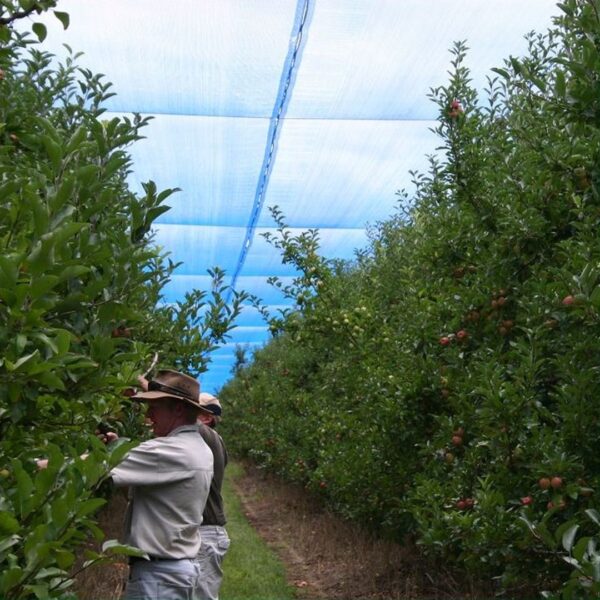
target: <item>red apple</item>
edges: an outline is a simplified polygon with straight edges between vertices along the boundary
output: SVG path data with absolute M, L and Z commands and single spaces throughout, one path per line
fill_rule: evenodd
M 468 334 L 469 335 L 467 331 L 463 329 L 460 329 L 456 334 L 457 339 L 460 341 L 464 341 L 468 338 Z
M 451 440 L 451 441 L 453 445 L 458 447 L 462 445 L 463 444 L 463 440 L 462 436 L 456 435 L 454 435 Z
M 448 346 L 450 343 L 450 338 L 446 336 L 444 336 L 439 339 L 439 341 L 440 345 L 444 346 Z
M 538 484 L 541 489 L 545 490 L 549 489 L 549 488 L 551 484 L 550 479 L 546 477 L 543 477 L 539 479 Z
M 558 476 L 555 476 L 551 478 L 550 484 L 553 489 L 558 489 L 562 486 L 563 482 L 562 478 Z
M 567 296 L 563 298 L 562 303 L 565 306 L 570 306 L 574 304 L 575 303 L 575 299 L 573 295 L 567 295 Z
M 522 498 L 521 497 L 520 501 L 523 506 L 527 506 L 532 504 L 533 503 L 533 499 L 531 496 L 527 496 Z

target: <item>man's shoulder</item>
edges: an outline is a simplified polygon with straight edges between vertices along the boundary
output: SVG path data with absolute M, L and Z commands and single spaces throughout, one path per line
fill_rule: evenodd
M 204 425 L 200 425 L 199 430 L 200 435 L 209 446 L 220 446 L 224 447 L 224 442 L 220 435 L 212 428 L 208 426 Z
M 200 453 L 207 446 L 203 439 L 199 433 L 198 428 L 192 427 L 187 428 L 182 428 L 169 435 L 155 438 L 142 443 L 139 447 L 144 446 L 145 450 L 155 451 L 159 453 L 173 454 Z

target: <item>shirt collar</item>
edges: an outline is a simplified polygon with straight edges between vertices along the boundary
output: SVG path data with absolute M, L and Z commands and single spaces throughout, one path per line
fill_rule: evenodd
M 171 431 L 166 437 L 170 437 L 184 432 L 199 432 L 199 428 L 197 424 L 187 424 L 178 427 Z

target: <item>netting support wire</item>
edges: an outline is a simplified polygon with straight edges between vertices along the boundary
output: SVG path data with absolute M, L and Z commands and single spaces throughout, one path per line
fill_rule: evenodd
M 263 162 L 255 194 L 253 205 L 244 240 L 233 276 L 227 300 L 229 302 L 251 246 L 263 205 L 270 176 L 276 157 L 277 143 L 283 119 L 292 93 L 295 77 L 302 53 L 303 42 L 306 38 L 309 24 L 312 16 L 314 0 L 298 0 L 288 54 L 285 60 L 275 105 L 272 113 Z

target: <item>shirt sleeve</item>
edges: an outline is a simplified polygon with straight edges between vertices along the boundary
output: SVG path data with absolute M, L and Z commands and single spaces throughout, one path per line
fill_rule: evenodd
M 116 487 L 131 486 L 144 486 L 165 484 L 183 480 L 191 477 L 190 469 L 181 461 L 181 453 L 167 443 L 161 443 L 156 440 L 149 440 L 139 445 L 128 453 L 120 464 L 111 470 L 110 475 Z

